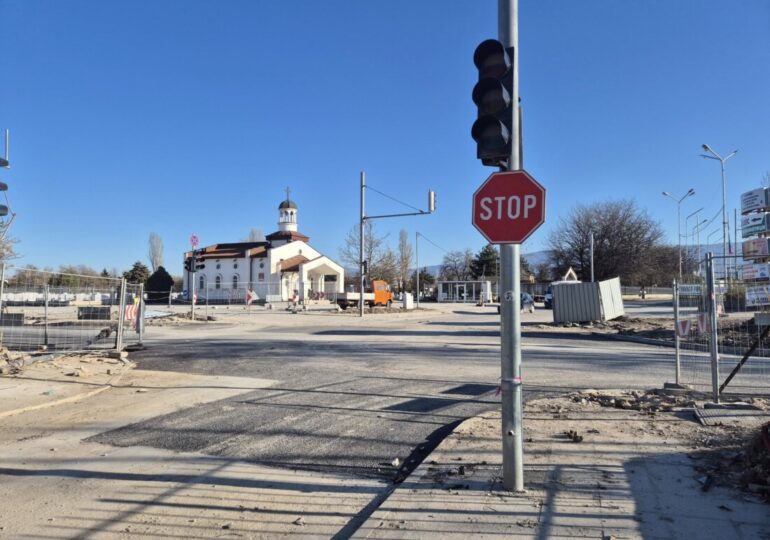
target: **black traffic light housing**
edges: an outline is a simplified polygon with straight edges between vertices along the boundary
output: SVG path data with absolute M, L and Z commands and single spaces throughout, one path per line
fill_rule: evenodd
M 195 269 L 197 270 L 201 270 L 205 268 L 205 264 L 201 262 L 197 262 L 196 260 Z
M 473 90 L 472 98 L 478 109 L 478 119 L 474 122 L 471 133 L 477 144 L 477 157 L 484 165 L 498 166 L 509 159 L 511 153 L 512 135 L 512 122 L 514 111 L 513 96 L 513 48 L 506 49 L 501 42 L 491 39 L 481 43 L 474 52 L 474 62 L 479 72 L 479 80 Z
M 195 259 L 193 255 L 193 257 L 186 258 L 184 262 L 184 266 L 185 270 L 189 272 L 193 272 L 194 271 Z

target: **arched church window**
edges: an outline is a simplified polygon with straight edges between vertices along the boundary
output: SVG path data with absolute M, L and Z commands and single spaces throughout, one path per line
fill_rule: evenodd
M 202 273 L 199 277 L 199 287 L 197 287 L 201 290 L 205 288 L 205 285 L 204 276 Z
M 232 278 L 232 287 L 233 289 L 237 289 L 239 284 L 239 277 L 236 273 Z
M 217 289 L 221 289 L 221 285 L 222 279 L 221 275 L 217 275 L 215 279 L 215 288 Z

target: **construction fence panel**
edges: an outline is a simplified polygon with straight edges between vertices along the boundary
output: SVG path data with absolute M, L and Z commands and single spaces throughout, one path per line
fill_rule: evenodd
M 145 300 L 144 286 L 140 284 L 126 283 L 126 289 L 125 300 L 122 307 L 123 314 L 122 337 L 122 343 L 124 347 L 131 347 L 142 344 L 144 329 Z
M 262 281 L 253 283 L 243 283 L 236 287 L 229 287 L 219 284 L 208 284 L 204 289 L 196 291 L 196 304 L 211 306 L 245 307 L 268 304 L 281 303 L 295 303 L 303 305 L 310 305 L 337 304 L 337 283 L 328 281 L 321 284 L 316 281 L 293 281 L 289 282 L 281 281 Z
M 117 345 L 117 334 L 121 310 L 121 287 L 122 279 L 118 278 L 53 272 L 2 265 L 0 283 L 0 344 L 10 350 L 25 351 L 47 351 L 103 349 L 114 349 Z
M 736 262 L 734 257 L 713 257 L 713 263 L 707 258 L 692 275 L 686 276 L 678 286 L 679 314 L 679 327 L 681 382 L 701 390 L 713 392 L 715 383 L 719 394 L 745 396 L 770 394 L 770 280 L 770 272 L 763 272 L 759 277 L 753 264 Z M 709 263 L 714 270 L 714 299 L 710 294 L 707 280 Z M 716 312 L 716 333 L 712 341 L 712 310 Z M 711 344 L 716 341 L 718 354 L 713 357 Z

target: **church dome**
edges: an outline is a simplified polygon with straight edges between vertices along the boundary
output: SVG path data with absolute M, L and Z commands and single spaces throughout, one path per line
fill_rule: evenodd
M 296 203 L 291 200 L 287 198 L 287 199 L 280 203 L 279 207 L 278 208 L 279 210 L 286 209 L 297 209 L 297 207 Z

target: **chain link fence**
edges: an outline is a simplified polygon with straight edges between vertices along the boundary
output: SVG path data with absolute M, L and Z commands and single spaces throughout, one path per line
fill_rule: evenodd
M 0 345 L 10 350 L 30 352 L 41 351 L 63 351 L 105 349 L 123 349 L 126 328 L 131 325 L 142 327 L 138 321 L 143 309 L 141 286 L 126 285 L 124 279 L 117 278 L 61 273 L 2 265 L 0 269 Z M 141 334 L 129 337 L 129 342 L 137 343 L 141 342 Z M 127 309 L 128 299 L 135 308 Z
M 708 254 L 693 273 L 674 285 L 676 338 L 677 382 L 702 390 L 709 391 L 716 401 L 722 394 L 750 395 L 770 395 L 770 273 L 758 277 L 753 264 L 727 265 L 727 261 Z

